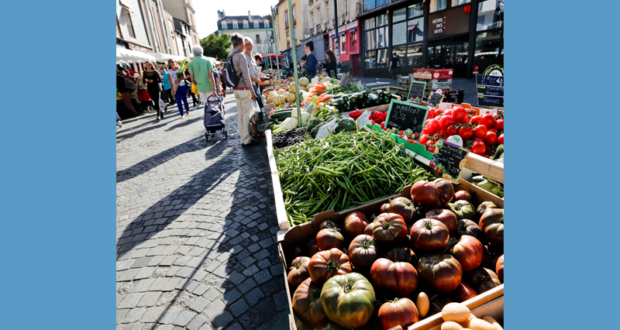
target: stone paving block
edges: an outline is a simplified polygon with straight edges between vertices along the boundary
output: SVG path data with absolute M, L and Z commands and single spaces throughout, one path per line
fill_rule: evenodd
M 135 261 L 135 259 L 129 259 L 127 260 L 117 261 L 116 266 L 117 273 L 119 271 L 125 270 L 130 268 L 131 266 Z
M 142 293 L 130 293 L 123 299 L 117 307 L 117 308 L 121 309 L 126 308 L 132 308 L 136 306 L 144 294 Z
M 209 323 L 207 323 L 203 325 L 199 330 L 213 330 L 212 327 L 210 327 Z
M 262 270 L 254 275 L 253 277 L 259 285 L 271 279 L 272 277 L 268 270 Z
M 219 315 L 221 313 L 225 310 L 226 305 L 220 300 L 216 299 L 208 305 L 206 309 L 203 311 L 207 316 L 213 320 L 215 316 Z
M 196 313 L 192 311 L 183 311 L 173 322 L 174 325 L 185 327 L 196 315 Z
M 215 317 L 212 322 L 216 329 L 223 329 L 226 325 L 232 321 L 233 317 L 227 312 L 223 312 Z
M 178 257 L 179 256 L 173 255 L 169 256 L 167 256 L 158 264 L 161 266 L 171 266 L 173 263 Z
M 254 257 L 256 260 L 260 260 L 269 256 L 270 255 L 269 251 L 265 250 L 262 250 L 258 252 L 254 255 Z
M 123 323 L 130 323 L 137 322 L 142 317 L 146 310 L 146 308 L 142 307 L 140 308 L 134 308 L 129 311 L 125 316 L 125 317 L 122 322 Z
M 167 324 L 171 324 L 176 318 L 181 313 L 182 309 L 177 307 L 169 307 L 163 314 L 160 323 Z
M 284 270 L 282 265 L 275 265 L 270 268 L 270 271 L 273 276 L 278 276 L 283 274 L 283 270 Z
M 210 288 L 209 285 L 202 283 L 196 287 L 192 292 L 197 295 L 201 295 L 203 294 Z
M 149 307 L 154 306 L 161 294 L 160 292 L 146 292 L 142 297 L 140 301 L 138 302 L 137 307 Z
M 149 288 L 148 290 L 151 291 L 161 291 L 168 282 L 171 279 L 167 278 L 157 278 Z
M 277 310 L 280 311 L 285 309 L 288 308 L 288 299 L 285 291 L 281 291 L 281 292 L 276 293 L 273 297 Z
M 198 297 L 198 298 L 194 300 L 194 302 L 188 307 L 192 310 L 196 311 L 197 313 L 201 313 L 207 306 L 209 303 L 209 301 L 208 300 L 203 298 L 204 297 Z
M 249 309 L 249 307 L 246 302 L 242 299 L 234 303 L 230 306 L 230 310 L 231 310 L 233 316 L 237 317 Z
M 119 324 L 120 324 L 125 316 L 129 311 L 129 309 L 117 309 L 116 312 L 116 323 Z
M 185 282 L 185 279 L 179 278 L 172 278 L 163 286 L 164 287 L 160 290 L 164 292 L 175 290 L 173 289 L 177 288 Z
M 141 268 L 134 278 L 135 279 L 141 279 L 150 277 L 154 272 L 156 268 L 157 267 L 143 267 L 145 268 Z
M 128 270 L 122 271 L 117 278 L 117 281 L 121 282 L 133 280 L 136 275 L 141 270 L 139 269 L 130 269 Z
M 187 326 L 187 329 L 190 330 L 198 330 L 202 325 L 206 323 L 207 320 L 201 315 L 197 315 Z
M 257 264 L 260 269 L 264 269 L 270 267 L 271 267 L 271 262 L 267 259 L 262 259 L 264 260 L 260 260 Z
M 255 288 L 255 289 L 251 291 L 244 296 L 245 300 L 247 300 L 250 305 L 250 306 L 254 306 L 260 299 L 264 297 L 264 295 L 262 291 L 258 288 Z
M 214 288 L 210 288 L 207 292 L 203 294 L 203 298 L 204 296 L 207 300 L 212 301 L 219 297 L 220 293 L 219 291 Z
M 159 265 L 160 262 L 164 260 L 165 257 L 160 255 L 159 256 L 155 256 L 151 258 L 152 259 L 148 262 L 147 266 L 155 266 Z

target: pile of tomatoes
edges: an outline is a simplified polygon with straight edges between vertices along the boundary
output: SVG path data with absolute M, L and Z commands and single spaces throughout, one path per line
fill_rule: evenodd
M 488 113 L 480 116 L 476 114 L 474 110 L 469 108 L 458 107 L 445 111 L 438 109 L 430 109 L 427 118 L 419 143 L 425 146 L 428 151 L 434 152 L 436 142 L 441 139 L 447 140 L 449 136 L 458 135 L 463 139 L 463 146 L 468 149 L 473 153 L 487 157 L 493 156 L 498 145 L 504 145 L 504 115 L 503 111 L 498 111 L 495 115 Z
M 291 266 L 286 277 L 293 293 L 292 306 L 298 321 L 298 329 L 307 328 L 351 329 L 367 326 L 370 330 L 380 327 L 386 330 L 399 325 L 404 328 L 438 312 L 449 302 L 463 302 L 500 285 L 503 280 L 503 210 L 491 202 L 483 202 L 475 207 L 471 193 L 466 190 L 455 191 L 452 184 L 442 178 L 432 182 L 418 181 L 411 187 L 410 198 L 398 197 L 380 206 L 379 215 L 373 218 L 359 211 L 349 213 L 341 224 L 328 220 L 321 223 L 319 232 L 309 240 L 287 251 Z

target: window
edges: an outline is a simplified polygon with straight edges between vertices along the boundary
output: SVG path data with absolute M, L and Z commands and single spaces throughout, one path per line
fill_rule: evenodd
M 436 11 L 443 10 L 447 8 L 447 4 L 448 0 L 431 0 L 430 3 L 430 5 L 429 12 L 432 13 Z
M 265 28 L 269 28 L 270 27 L 270 23 L 269 20 L 264 20 L 264 26 Z
M 407 24 L 407 43 L 411 43 L 416 42 L 423 41 L 424 31 L 424 18 L 420 17 L 415 19 L 409 20 Z
M 253 21 L 253 27 L 255 28 L 259 28 L 260 26 L 259 27 L 259 22 L 257 21 Z
M 383 14 L 376 17 L 376 26 L 378 27 L 383 26 L 388 24 L 387 15 L 388 14 Z
M 233 29 L 238 29 L 238 25 L 237 21 L 233 21 Z
M 289 26 L 289 18 L 288 11 L 285 11 L 285 26 L 288 30 Z
M 497 30 L 493 31 L 489 31 L 476 34 L 475 56 L 475 60 L 482 59 L 484 60 L 493 59 L 493 60 L 501 58 L 503 61 L 503 50 L 501 44 L 501 31 Z
M 228 28 L 227 26 L 227 22 L 225 21 L 221 21 L 221 24 L 222 30 L 227 30 Z
M 155 24 L 155 19 L 154 19 L 152 11 L 149 11 L 149 13 L 151 20 L 152 30 L 154 34 L 153 38 L 156 52 L 160 53 L 161 52 L 161 48 L 159 42 L 159 40 L 156 27 Z
M 248 29 L 249 27 L 248 21 L 245 21 L 244 19 L 243 25 L 244 29 Z
M 373 9 L 377 7 L 376 6 L 375 0 L 363 0 L 363 11 L 365 12 Z
M 472 1 L 470 0 L 452 0 L 451 2 L 451 6 L 453 7 L 469 3 Z
M 346 33 L 341 36 L 340 37 L 340 44 L 341 42 L 340 52 L 341 54 L 345 54 L 346 52 Z
M 365 69 L 372 69 L 376 68 L 376 55 L 377 51 L 375 50 L 371 51 L 367 51 L 365 54 Z
M 407 16 L 407 10 L 406 8 L 402 8 L 394 11 L 393 14 L 392 22 L 394 23 L 406 20 Z
M 422 66 L 422 44 L 419 44 L 415 45 L 409 45 L 407 51 L 407 57 L 406 63 L 407 65 Z
M 478 3 L 478 11 L 476 31 L 481 31 L 498 28 L 501 28 L 503 24 L 504 8 L 503 1 L 491 0 L 486 0 Z
M 423 5 L 422 3 L 418 3 L 408 7 L 408 17 L 411 18 L 424 15 L 423 14 Z
M 359 51 L 359 47 L 357 38 L 357 34 L 355 33 L 350 34 L 351 40 L 350 46 L 351 45 L 350 49 L 351 53 L 353 51 Z
M 367 30 L 375 28 L 375 18 L 373 17 L 374 18 L 366 19 L 364 22 L 364 30 Z
M 296 12 L 295 5 L 293 5 L 292 8 L 293 20 L 293 24 L 296 25 Z
M 366 31 L 364 34 L 364 40 L 365 50 L 375 49 L 376 48 L 376 44 L 375 31 L 373 30 L 371 31 Z
M 397 46 L 399 47 L 394 47 L 392 48 L 392 52 L 397 54 L 399 58 L 399 66 L 407 65 L 406 64 L 406 54 L 407 46 Z M 392 56 L 391 55 L 390 53 L 390 59 Z
M 259 34 L 256 34 L 256 40 L 255 38 L 256 42 L 257 43 L 261 43 L 260 36 Z
M 388 62 L 388 57 L 387 55 L 388 49 L 379 49 L 377 55 L 377 63 L 376 68 L 386 68 L 388 67 L 387 60 Z
M 309 23 L 310 23 L 309 25 L 312 29 L 314 26 L 314 15 L 312 11 L 310 13 L 310 19 Z M 318 34 L 318 31 L 317 32 Z
M 130 14 L 128 9 L 124 8 L 122 9 L 123 13 L 123 16 L 125 21 L 129 36 L 130 37 L 135 39 L 136 38 L 134 29 Z
M 393 25 L 393 29 L 392 44 L 395 45 L 399 45 L 406 44 L 407 42 L 407 36 L 408 32 L 407 27 L 407 22 L 402 22 Z
M 389 30 L 388 27 L 382 27 L 376 29 L 376 33 L 377 47 L 379 48 L 384 47 L 388 47 L 388 37 L 387 35 Z

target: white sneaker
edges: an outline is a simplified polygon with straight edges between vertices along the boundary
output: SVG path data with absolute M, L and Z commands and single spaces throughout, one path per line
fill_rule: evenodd
M 157 122 L 160 122 L 161 120 L 161 118 L 159 117 L 157 117 Z
M 185 119 L 185 115 L 183 115 L 182 114 L 181 119 Z
M 118 128 L 122 128 L 122 122 L 121 121 L 117 121 L 117 126 Z

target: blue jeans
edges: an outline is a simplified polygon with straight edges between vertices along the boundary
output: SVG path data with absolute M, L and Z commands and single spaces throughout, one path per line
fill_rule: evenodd
M 181 115 L 182 116 L 185 114 L 183 110 L 182 103 L 184 103 L 187 113 L 189 113 L 189 106 L 187 97 L 188 93 L 187 87 L 185 86 L 179 86 L 177 89 L 176 94 L 175 96 L 178 108 Z

